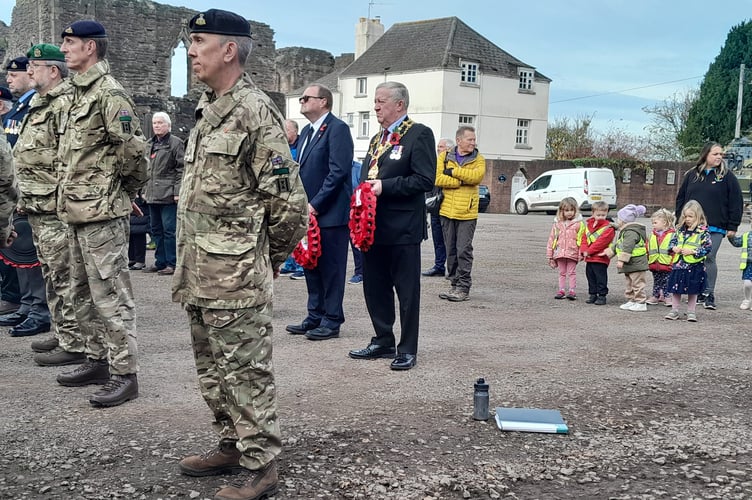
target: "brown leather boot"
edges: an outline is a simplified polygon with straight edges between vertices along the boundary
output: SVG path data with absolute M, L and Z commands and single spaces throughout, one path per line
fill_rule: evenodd
M 136 374 L 127 374 L 125 375 L 112 375 L 110 379 L 101 390 L 93 394 L 89 400 L 91 405 L 97 407 L 109 407 L 116 406 L 138 397 L 138 383 Z
M 277 493 L 278 485 L 278 479 L 276 461 L 273 460 L 260 470 L 250 471 L 250 476 L 241 487 L 232 486 L 228 486 L 221 489 L 215 496 L 215 500 L 260 500 L 272 496 Z
M 245 470 L 239 463 L 241 454 L 236 447 L 236 441 L 231 439 L 222 439 L 217 447 L 203 454 L 190 456 L 185 458 L 179 462 L 179 468 L 182 474 L 197 477 L 225 474 L 236 474 Z

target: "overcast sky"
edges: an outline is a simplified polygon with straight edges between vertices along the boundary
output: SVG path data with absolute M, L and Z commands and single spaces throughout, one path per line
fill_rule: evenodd
M 288 0 L 284 2 L 251 2 L 247 0 L 189 1 L 170 0 L 161 3 L 189 6 L 194 9 L 223 8 L 272 26 L 277 47 L 300 46 L 324 49 L 336 55 L 354 51 L 354 29 L 359 17 L 378 16 L 387 29 L 396 22 L 455 16 L 500 47 L 553 80 L 551 86 L 549 119 L 594 115 L 594 126 L 601 130 L 613 126 L 639 134 L 650 119 L 641 108 L 698 85 L 708 66 L 718 54 L 731 28 L 752 17 L 752 0 L 667 0 L 533 0 L 513 2 L 505 0 L 371 0 Z M 0 19 L 9 24 L 14 0 L 0 0 Z

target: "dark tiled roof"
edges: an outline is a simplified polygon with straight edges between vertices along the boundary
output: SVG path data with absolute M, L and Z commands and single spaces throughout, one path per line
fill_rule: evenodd
M 405 72 L 435 69 L 458 68 L 460 59 L 470 60 L 479 63 L 481 72 L 517 79 L 517 67 L 531 67 L 498 47 L 456 17 L 445 18 L 395 24 L 364 53 L 343 71 L 341 77 L 352 77 L 371 74 Z M 548 78 L 536 71 L 536 80 L 551 82 Z

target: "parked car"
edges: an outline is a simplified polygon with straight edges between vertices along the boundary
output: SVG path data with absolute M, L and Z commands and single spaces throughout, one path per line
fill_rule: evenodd
M 594 201 L 604 201 L 608 203 L 610 210 L 616 208 L 616 189 L 615 180 L 612 170 L 605 168 L 573 168 L 548 171 L 543 173 L 524 189 L 520 191 L 515 195 L 513 203 L 516 213 L 524 215 L 531 211 L 543 211 L 551 213 L 555 213 L 562 199 L 566 197 L 573 197 L 577 201 L 580 210 L 590 210 Z
M 479 185 L 479 212 L 484 213 L 486 212 L 491 200 L 490 190 L 489 190 L 488 186 L 484 185 Z

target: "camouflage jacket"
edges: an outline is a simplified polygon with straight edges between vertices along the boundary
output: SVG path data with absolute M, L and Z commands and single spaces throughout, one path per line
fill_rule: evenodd
M 68 80 L 63 80 L 45 95 L 35 94 L 30 103 L 30 109 L 24 119 L 18 139 L 13 150 L 20 193 L 19 207 L 28 213 L 41 214 L 54 214 L 56 210 L 56 199 L 60 173 L 60 163 L 58 157 L 58 145 L 72 100 L 73 87 Z
M 0 247 L 4 247 L 11 230 L 10 219 L 15 208 L 18 198 L 18 189 L 14 172 L 14 163 L 10 145 L 4 133 L 0 130 Z
M 79 224 L 112 219 L 129 215 L 132 201 L 146 180 L 146 162 L 143 154 L 145 142 L 138 119 L 135 115 L 133 102 L 120 85 L 109 73 L 109 64 L 105 61 L 100 61 L 85 72 L 76 75 L 71 79 L 74 89 L 74 97 L 63 136 L 60 142 L 60 157 L 64 167 L 58 204 L 58 212 L 62 220 L 72 224 Z
M 197 122 L 188 139 L 185 149 L 184 173 L 178 206 L 177 268 L 173 281 L 173 300 L 208 308 L 225 309 L 247 308 L 272 301 L 272 270 L 278 269 L 305 233 L 307 226 L 307 198 L 298 174 L 298 165 L 292 160 L 283 125 L 283 118 L 271 100 L 255 86 L 247 75 L 243 75 L 229 92 L 219 97 L 208 91 L 203 95 L 196 109 Z

